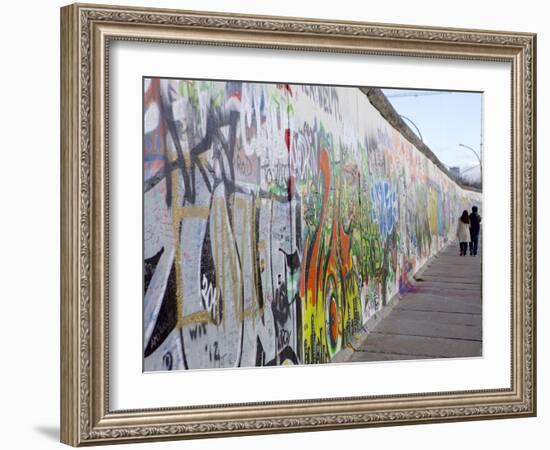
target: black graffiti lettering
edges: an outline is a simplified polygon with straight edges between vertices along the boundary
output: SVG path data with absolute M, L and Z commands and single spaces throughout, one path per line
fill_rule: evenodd
M 166 352 L 163 356 L 163 366 L 165 370 L 172 370 L 173 366 L 173 356 L 171 352 Z

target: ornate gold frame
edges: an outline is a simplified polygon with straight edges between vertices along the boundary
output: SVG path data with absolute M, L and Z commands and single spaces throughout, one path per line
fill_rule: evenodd
M 287 18 L 75 4 L 61 9 L 61 392 L 61 441 L 74 446 L 152 440 L 209 437 L 464 420 L 532 416 L 536 413 L 535 301 L 536 295 L 535 127 L 536 39 L 535 34 Z M 109 44 L 113 40 L 202 43 L 231 46 L 428 57 L 507 61 L 512 65 L 512 351 L 511 359 L 512 381 L 510 389 L 299 401 L 153 410 L 110 411 L 108 398 L 107 268 L 108 186 L 106 137 L 108 112 L 106 108 Z

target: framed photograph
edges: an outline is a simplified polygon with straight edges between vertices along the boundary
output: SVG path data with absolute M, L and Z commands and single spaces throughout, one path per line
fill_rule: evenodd
M 76 4 L 61 8 L 61 441 L 74 446 L 131 442 L 531 416 L 536 415 L 536 275 L 535 146 L 536 35 L 529 33 L 457 29 Z

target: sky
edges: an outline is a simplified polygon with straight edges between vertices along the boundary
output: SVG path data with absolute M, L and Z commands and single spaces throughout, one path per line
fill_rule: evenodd
M 460 146 L 462 144 L 470 147 L 480 154 L 482 139 L 481 129 L 482 125 L 482 93 L 447 91 L 426 91 L 406 89 L 382 89 L 384 93 L 394 108 L 401 116 L 405 116 L 404 120 L 414 133 L 422 135 L 423 142 L 435 153 L 442 163 L 449 167 L 454 166 L 459 166 L 464 176 L 472 180 L 479 179 L 480 173 L 478 159 L 470 149 Z

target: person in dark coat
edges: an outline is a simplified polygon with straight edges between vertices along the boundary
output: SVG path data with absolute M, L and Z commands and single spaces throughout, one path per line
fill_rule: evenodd
M 471 214 L 469 215 L 470 225 L 470 238 L 469 249 L 470 255 L 474 256 L 477 255 L 478 248 L 478 244 L 480 229 L 481 217 L 478 213 L 478 207 L 473 205 Z

